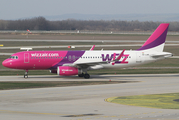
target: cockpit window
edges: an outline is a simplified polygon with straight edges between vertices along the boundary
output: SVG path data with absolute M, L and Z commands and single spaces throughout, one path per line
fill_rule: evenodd
M 18 56 L 11 56 L 8 58 L 13 59 L 18 59 Z

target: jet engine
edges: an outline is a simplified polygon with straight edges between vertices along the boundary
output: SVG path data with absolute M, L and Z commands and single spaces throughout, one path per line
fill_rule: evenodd
M 68 66 L 58 66 L 57 69 L 57 74 L 63 76 L 68 76 L 75 75 L 82 74 L 82 70 L 77 69 L 79 68 Z

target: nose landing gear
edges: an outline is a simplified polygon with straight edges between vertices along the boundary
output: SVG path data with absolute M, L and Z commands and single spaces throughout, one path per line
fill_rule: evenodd
M 24 78 L 28 78 L 28 70 L 25 70 Z

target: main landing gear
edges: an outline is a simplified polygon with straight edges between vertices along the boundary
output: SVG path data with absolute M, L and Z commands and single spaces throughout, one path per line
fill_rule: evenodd
M 28 78 L 28 70 L 26 70 L 24 76 L 24 78 Z
M 87 72 L 85 75 L 84 73 L 84 78 L 87 79 L 91 78 L 90 77 L 90 76 Z
M 89 79 L 90 77 L 91 76 L 87 73 L 84 74 L 83 72 L 82 74 L 78 74 L 78 77 L 84 77 L 85 79 Z

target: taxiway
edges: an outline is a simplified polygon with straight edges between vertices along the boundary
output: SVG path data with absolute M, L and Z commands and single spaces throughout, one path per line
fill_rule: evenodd
M 0 90 L 0 119 L 11 120 L 13 119 L 24 120 L 24 119 L 29 120 L 35 119 L 42 120 L 105 120 L 125 120 L 129 119 L 134 120 L 146 120 L 153 119 L 172 120 L 179 119 L 179 110 L 150 108 L 131 106 L 109 103 L 105 101 L 106 98 L 118 96 L 144 95 L 149 94 L 174 93 L 179 91 L 179 74 L 155 74 L 147 75 L 113 75 L 91 76 L 90 81 L 110 81 L 108 80 L 117 81 L 134 81 L 136 82 L 118 84 L 96 85 L 81 86 L 65 87 L 43 88 L 29 89 L 7 90 Z M 70 77 L 50 76 L 31 76 L 27 79 L 25 79 L 21 76 L 1 76 L 0 81 L 83 81 L 87 79 L 85 79 L 74 76 Z

